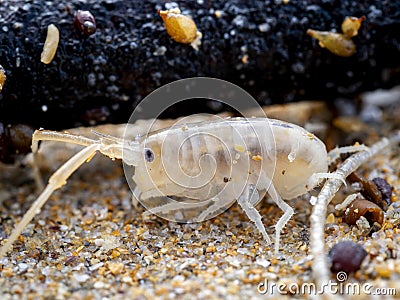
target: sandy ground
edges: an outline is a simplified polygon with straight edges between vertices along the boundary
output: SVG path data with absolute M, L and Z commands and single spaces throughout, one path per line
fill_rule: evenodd
M 53 195 L 15 243 L 12 251 L 5 257 L 0 259 L 0 299 L 219 299 L 264 299 L 291 295 L 290 287 L 313 282 L 311 271 L 313 260 L 309 250 L 309 219 L 312 208 L 309 194 L 287 202 L 295 209 L 295 214 L 283 230 L 279 256 L 273 253 L 273 245 L 268 245 L 237 204 L 216 218 L 197 224 L 178 224 L 153 216 L 142 217 L 143 208 L 133 206 L 131 192 L 126 182 L 120 162 L 99 156 L 83 166 L 69 179 L 67 184 Z M 399 208 L 400 174 L 399 147 L 392 147 L 373 159 L 361 168 L 360 173 L 368 177 L 382 176 L 394 186 L 393 203 L 386 213 L 382 229 L 372 233 L 361 225 L 347 225 L 342 219 L 343 213 L 336 211 L 333 204 L 328 207 L 328 222 L 325 233 L 326 252 L 339 240 L 352 240 L 362 245 L 368 253 L 359 271 L 348 275 L 347 282 L 358 283 L 361 288 L 367 283 L 372 286 L 371 292 L 376 292 L 376 288 L 395 288 L 396 296 L 386 296 L 381 299 L 391 299 L 400 296 L 400 247 Z M 38 195 L 29 167 L 12 167 L 0 166 L 0 196 L 1 208 L 0 242 L 5 239 Z M 48 142 L 41 147 L 43 173 L 47 176 L 72 154 L 75 148 Z M 274 238 L 274 225 L 282 214 L 281 210 L 267 198 L 258 207 L 269 235 Z M 353 191 L 352 187 L 348 186 L 334 199 L 335 204 Z M 387 127 L 386 131 L 367 135 L 372 142 L 380 134 L 388 134 L 396 125 Z M 310 298 L 307 293 L 298 293 L 296 298 Z M 115 126 L 111 127 L 101 132 L 115 131 Z M 350 293 L 351 298 L 365 298 L 365 294 L 359 297 Z M 332 282 L 340 284 L 332 273 Z M 276 287 L 282 283 L 281 293 Z M 350 136 L 343 132 L 337 136 Z M 350 296 L 344 291 L 343 296 Z

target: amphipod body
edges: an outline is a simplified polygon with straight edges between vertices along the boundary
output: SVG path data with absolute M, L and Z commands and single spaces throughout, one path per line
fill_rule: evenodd
M 169 213 L 180 210 L 200 212 L 192 220 L 174 219 L 180 221 L 201 221 L 216 215 L 228 207 L 236 200 L 261 232 L 266 240 L 270 242 L 269 238 L 261 221 L 261 217 L 254 206 L 261 200 L 266 191 L 284 212 L 276 227 L 275 251 L 278 251 L 281 230 L 293 214 L 293 209 L 281 199 L 291 199 L 307 192 L 313 187 L 307 184 L 311 176 L 317 173 L 326 174 L 328 168 L 326 148 L 324 144 L 312 134 L 298 126 L 277 120 L 270 120 L 262 118 L 253 119 L 226 119 L 221 121 L 196 123 L 177 126 L 151 134 L 141 142 L 142 159 L 136 163 L 133 181 L 137 184 L 133 194 L 143 203 L 151 203 L 151 199 L 161 197 L 176 197 L 192 200 L 184 203 L 172 201 L 155 207 L 145 205 L 151 212 L 168 218 Z
M 132 141 L 101 135 L 98 140 L 70 134 L 44 130 L 34 131 L 32 149 L 36 153 L 39 140 L 50 140 L 76 144 L 86 146 L 62 166 L 50 177 L 48 184 L 12 233 L 8 240 L 0 250 L 0 257 L 6 253 L 25 227 L 45 203 L 54 191 L 63 186 L 74 171 L 99 152 L 113 159 L 122 159 L 127 167 L 134 167 L 134 175 L 126 177 L 135 183 L 133 194 L 145 206 L 149 201 L 157 204 L 149 209 L 154 214 L 165 216 L 174 211 L 195 212 L 191 219 L 174 218 L 186 222 L 201 221 L 215 216 L 237 201 L 262 234 L 267 243 L 271 242 L 262 222 L 262 218 L 255 206 L 266 192 L 284 212 L 276 225 L 275 252 L 279 251 L 280 232 L 293 214 L 293 209 L 282 199 L 289 199 L 303 194 L 313 187 L 311 178 L 326 178 L 333 174 L 326 173 L 328 161 L 324 144 L 316 137 L 299 126 L 280 121 L 261 118 L 244 119 L 239 118 L 193 123 L 182 123 L 167 129 L 154 132 Z M 171 200 L 158 206 L 157 199 Z
M 252 119 L 229 119 L 213 122 L 205 122 L 188 124 L 184 127 L 178 126 L 151 134 L 142 141 L 143 157 L 135 169 L 134 181 L 142 199 L 161 195 L 185 197 L 202 200 L 211 196 L 203 190 L 221 190 L 228 185 L 240 185 L 245 182 L 263 187 L 267 184 L 262 182 L 262 178 L 260 173 L 264 172 L 270 178 L 279 195 L 284 199 L 291 199 L 304 194 L 310 189 L 306 187 L 309 177 L 315 173 L 327 173 L 327 154 L 325 146 L 317 137 L 296 125 L 277 120 L 269 120 L 258 118 Z

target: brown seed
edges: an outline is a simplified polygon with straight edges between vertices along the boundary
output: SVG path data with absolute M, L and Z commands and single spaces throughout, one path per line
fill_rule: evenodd
M 1 92 L 4 86 L 5 80 L 6 80 L 6 76 L 4 68 L 0 65 L 0 92 Z
M 367 200 L 363 199 L 355 199 L 352 203 L 345 211 L 344 221 L 350 225 L 354 225 L 359 218 L 363 216 L 368 220 L 371 225 L 375 222 L 382 224 L 383 222 L 384 216 L 383 212 L 381 208 L 375 204 Z
M 382 193 L 379 189 L 377 185 L 374 181 L 368 180 L 357 173 L 355 172 L 351 174 L 350 174 L 347 179 L 352 183 L 357 182 L 362 186 L 361 194 L 367 199 L 376 204 L 384 210 L 386 211 L 388 206 L 388 204 L 384 199 L 383 201 Z
M 88 11 L 78 10 L 79 11 L 75 12 L 74 19 L 74 23 L 77 28 L 84 34 L 89 36 L 95 33 L 97 28 L 95 19 L 93 15 Z
M 372 180 L 376 186 L 379 191 L 381 192 L 382 200 L 386 202 L 387 206 L 391 204 L 391 196 L 393 191 L 393 187 L 384 179 L 380 177 L 377 177 Z M 384 210 L 386 210 L 383 206 Z

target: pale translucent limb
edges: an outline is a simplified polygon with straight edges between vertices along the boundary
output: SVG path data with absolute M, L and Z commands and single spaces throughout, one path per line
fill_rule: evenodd
M 335 178 L 331 178 L 325 183 L 318 196 L 310 218 L 311 223 L 310 242 L 312 256 L 314 257 L 314 262 L 312 266 L 312 274 L 314 279 L 319 287 L 329 283 L 330 275 L 327 259 L 324 247 L 324 229 L 327 210 L 327 206 L 341 186 L 342 180 Z M 354 154 L 343 162 L 334 173 L 339 175 L 344 179 L 358 168 L 362 164 L 382 150 L 390 144 L 395 143 L 400 141 L 400 132 L 397 133 L 389 139 L 384 138 L 369 148 L 369 151 L 364 151 Z
M 64 132 L 51 131 L 47 130 L 36 130 L 32 137 L 32 145 L 31 147 L 33 152 L 37 152 L 38 144 L 39 141 L 56 141 L 60 142 L 71 143 L 84 146 L 88 146 L 93 144 L 98 143 L 98 141 L 82 136 L 72 134 Z
M 152 214 L 166 214 L 173 211 L 184 210 L 192 210 L 193 208 L 197 208 L 206 206 L 209 202 L 201 202 L 197 203 L 193 202 L 194 203 L 181 202 L 170 199 L 170 202 L 151 208 L 144 212 L 143 211 L 143 216 L 148 216 Z
M 65 185 L 66 181 L 71 175 L 77 169 L 86 161 L 90 159 L 96 152 L 100 148 L 100 144 L 93 144 L 86 147 L 76 154 L 56 171 L 50 178 L 47 186 L 25 214 L 20 222 L 16 226 L 12 233 L 5 244 L 1 247 L 0 252 L 0 258 L 4 256 L 9 250 L 14 242 L 29 223 L 37 213 L 39 213 L 41 208 L 52 194 L 56 190 Z
M 346 185 L 345 177 L 344 179 L 340 174 L 332 173 L 313 173 L 315 174 L 311 175 L 307 183 L 306 187 L 307 189 L 311 189 L 319 185 L 322 180 L 325 179 L 336 179 L 342 181 L 343 184 Z
M 337 147 L 331 150 L 328 154 L 328 161 L 330 164 L 335 161 L 339 158 L 341 154 L 350 153 L 352 153 L 364 151 L 369 151 L 369 147 L 368 147 L 364 145 L 355 145 L 351 146 Z
M 284 213 L 278 221 L 276 225 L 275 226 L 275 236 L 276 234 L 275 241 L 275 253 L 278 253 L 279 251 L 280 235 L 282 230 L 287 223 L 291 218 L 293 216 L 294 212 L 293 208 L 285 202 L 282 199 L 277 192 L 273 184 L 271 184 L 268 190 L 268 194 L 270 195 L 273 200 Z
M 133 191 L 132 196 L 132 204 L 136 210 L 139 206 L 139 202 L 140 204 L 139 200 L 140 194 L 141 193 L 140 189 L 136 186 Z
M 356 194 L 352 194 L 346 197 L 342 203 L 336 205 L 335 208 L 337 210 L 343 210 L 347 208 L 355 199 L 361 195 L 360 193 L 354 193 Z
M 38 163 L 38 154 L 37 150 L 34 152 L 32 152 L 33 157 L 32 155 L 33 160 L 32 163 L 32 167 L 33 175 L 38 192 L 39 191 L 43 190 L 45 186 L 44 183 L 42 175 L 41 176 L 40 169 Z
M 259 195 L 257 189 L 252 185 L 248 185 L 245 189 L 242 195 L 239 196 L 238 203 L 252 222 L 254 222 L 257 228 L 262 234 L 267 243 L 267 244 L 271 244 L 271 241 L 262 222 L 262 217 L 253 205 L 259 201 Z
M 197 219 L 200 222 L 208 219 L 207 218 L 207 217 L 212 214 L 214 217 L 215 215 L 214 214 L 215 212 L 224 208 L 224 210 L 228 208 L 233 202 L 231 201 L 233 200 L 228 197 L 216 197 L 212 199 L 213 203 L 205 210 L 201 213 Z
M 99 143 L 96 141 L 88 138 L 67 133 L 53 131 L 43 130 L 36 130 L 32 137 L 32 143 L 31 147 L 33 155 L 33 164 L 32 166 L 34 179 L 38 190 L 43 190 L 44 186 L 44 182 L 39 170 L 38 161 L 38 151 L 39 141 L 56 141 L 76 144 L 84 146 L 88 146 L 92 144 Z

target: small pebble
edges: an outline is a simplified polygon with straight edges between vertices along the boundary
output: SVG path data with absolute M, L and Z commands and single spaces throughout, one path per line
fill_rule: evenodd
M 393 187 L 384 179 L 380 177 L 378 177 L 373 179 L 372 180 L 377 188 L 381 193 L 382 194 L 382 198 L 389 206 L 391 203 L 391 196 L 393 191 Z
M 90 277 L 89 275 L 80 273 L 74 273 L 73 276 L 76 281 L 81 282 L 86 282 Z
M 257 259 L 255 263 L 265 268 L 269 267 L 271 265 L 270 261 L 269 261 L 265 259 Z
M 64 225 L 61 225 L 60 227 L 60 231 L 65 231 L 63 232 L 68 231 L 68 226 Z
M 15 274 L 14 273 L 12 268 L 5 268 L 2 270 L 2 274 L 7 277 L 11 277 Z
M 356 271 L 359 269 L 362 262 L 367 255 L 367 253 L 362 246 L 351 241 L 343 241 L 334 245 L 330 250 L 328 255 L 332 263 L 331 267 L 331 271 L 335 273 L 342 271 L 346 272 L 348 274 Z
M 95 289 L 100 289 L 104 287 L 105 285 L 104 283 L 100 281 L 96 281 L 93 286 Z
M 98 269 L 104 265 L 104 262 L 100 262 L 98 263 L 93 265 L 88 268 L 90 269 L 88 270 L 93 271 Z
M 333 213 L 332 213 L 330 214 L 329 214 L 326 220 L 326 222 L 327 224 L 331 223 L 335 223 L 335 217 Z
M 29 265 L 25 263 L 20 263 L 18 264 L 19 272 L 25 272 L 29 267 Z
M 109 263 L 108 266 L 110 270 L 110 271 L 113 275 L 117 275 L 121 273 L 123 271 L 124 267 L 123 263 Z
M 94 242 L 96 246 L 102 246 L 104 243 L 104 239 L 95 239 Z

